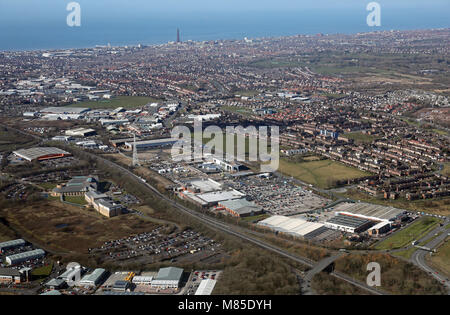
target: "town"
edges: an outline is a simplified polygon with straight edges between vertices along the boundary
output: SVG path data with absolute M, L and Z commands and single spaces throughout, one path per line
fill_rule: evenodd
M 277 287 L 285 294 L 447 294 L 450 287 L 448 265 L 450 213 L 450 116 L 448 80 L 449 29 L 416 31 L 385 31 L 347 35 L 300 35 L 287 37 L 232 40 L 171 42 L 166 44 L 42 51 L 0 52 L 0 249 L 3 262 L 0 271 L 0 292 L 53 295 L 147 295 L 274 294 Z M 269 143 L 279 143 L 278 170 L 261 172 L 262 161 L 241 160 L 215 149 L 213 154 L 203 154 L 200 159 L 174 159 L 172 147 L 178 140 L 171 132 L 176 125 L 192 131 L 192 150 L 209 148 L 211 137 L 195 135 L 195 125 L 200 122 L 202 127 L 275 126 L 279 129 L 279 136 L 269 135 Z M 394 278 L 377 289 L 367 285 L 361 276 L 367 256 L 378 259 Z M 263 137 L 257 134 L 230 134 L 235 144 L 225 149 L 235 152 L 242 136 L 244 156 L 252 155 L 249 142 Z

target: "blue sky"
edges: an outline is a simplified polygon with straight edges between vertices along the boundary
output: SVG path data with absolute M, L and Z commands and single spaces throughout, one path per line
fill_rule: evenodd
M 152 13 L 179 14 L 189 14 L 189 12 L 212 12 L 216 13 L 238 11 L 290 11 L 294 10 L 299 12 L 310 9 L 321 9 L 329 11 L 338 10 L 353 10 L 366 6 L 371 0 L 251 0 L 166 0 L 162 1 L 146 0 L 78 0 L 84 13 L 90 16 L 103 17 L 101 16 L 129 17 Z M 0 0 L 0 19 L 7 20 L 31 18 L 46 18 L 51 19 L 60 14 L 71 0 Z M 384 9 L 391 10 L 404 10 L 421 8 L 425 10 L 450 10 L 450 0 L 377 0 Z

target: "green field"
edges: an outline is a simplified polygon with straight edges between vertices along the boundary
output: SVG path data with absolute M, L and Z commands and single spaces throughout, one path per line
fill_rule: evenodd
M 287 176 L 291 176 L 314 186 L 325 189 L 335 187 L 337 181 L 365 177 L 371 174 L 359 170 L 355 168 L 348 167 L 341 163 L 330 160 L 325 160 L 306 162 L 297 163 L 285 158 L 280 158 L 280 164 L 279 171 Z
M 80 205 L 82 206 L 87 205 L 87 203 L 84 196 L 65 196 L 64 199 L 67 202 Z
M 53 268 L 53 264 L 50 264 L 34 269 L 31 273 L 34 278 L 44 278 L 48 277 L 51 273 Z
M 447 277 L 450 277 L 450 241 L 446 240 L 437 250 L 437 253 L 432 256 L 430 260 L 432 265 L 443 272 Z
M 341 135 L 344 137 L 348 139 L 353 139 L 355 143 L 371 143 L 379 137 L 376 136 L 367 134 L 360 132 L 351 132 L 353 133 L 348 133 Z
M 442 171 L 442 175 L 443 174 L 447 176 L 450 176 L 450 162 L 446 162 L 448 163 L 444 163 L 444 167 Z
M 161 100 L 149 97 L 133 96 L 119 96 L 108 100 L 90 101 L 86 101 L 72 104 L 67 106 L 78 107 L 87 107 L 91 109 L 114 109 L 119 107 L 123 107 L 127 109 L 135 109 L 143 106 L 148 103 L 155 102 L 160 102 Z
M 416 247 L 411 247 L 411 248 L 404 250 L 393 253 L 393 255 L 401 257 L 408 260 L 410 259 L 414 252 L 418 250 Z
M 438 218 L 430 217 L 423 217 L 406 228 L 394 234 L 388 238 L 376 244 L 375 249 L 380 250 L 384 250 L 401 248 L 407 246 L 413 242 L 414 240 L 418 240 L 424 236 L 430 231 L 437 226 L 440 220 Z

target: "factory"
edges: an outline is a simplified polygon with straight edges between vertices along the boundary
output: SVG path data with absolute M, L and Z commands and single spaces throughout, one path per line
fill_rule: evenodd
M 214 157 L 213 161 L 216 165 L 220 166 L 224 170 L 230 172 L 237 172 L 241 171 L 243 167 L 242 165 L 235 162 L 228 162 L 221 159 L 215 158 Z
M 295 218 L 283 216 L 275 215 L 259 222 L 258 225 L 269 228 L 275 231 L 284 233 L 299 237 L 303 237 L 308 238 L 308 234 L 315 232 L 315 231 L 324 227 L 324 224 L 320 223 L 312 222 L 307 221 L 300 218 Z
M 199 286 L 195 293 L 195 295 L 211 295 L 214 288 L 216 284 L 217 280 L 209 279 L 205 279 L 201 281 Z
M 10 265 L 16 265 L 27 261 L 36 259 L 41 258 L 45 256 L 45 252 L 41 249 L 37 249 L 30 251 L 16 254 L 8 256 L 5 259 L 7 264 Z
M 48 107 L 43 109 L 39 112 L 42 114 L 53 114 L 60 115 L 58 114 L 65 115 L 80 115 L 85 113 L 89 111 L 90 110 L 89 108 L 71 107 Z
M 92 136 L 96 134 L 96 132 L 94 129 L 80 128 L 76 128 L 78 129 L 67 130 L 66 129 L 65 134 L 66 136 L 83 137 L 87 137 Z
M 81 286 L 91 287 L 95 287 L 99 285 L 105 278 L 107 274 L 106 270 L 102 268 L 97 268 L 90 274 L 85 275 L 80 281 L 79 284 Z
M 0 253 L 2 253 L 6 250 L 22 247 L 25 245 L 26 245 L 26 241 L 22 239 L 15 239 L 17 240 L 13 240 L 0 243 Z
M 343 203 L 333 208 L 336 214 L 336 215 L 341 214 L 352 216 L 375 221 L 382 221 L 391 222 L 401 220 L 407 216 L 407 212 L 403 210 L 392 207 L 372 204 L 366 203 Z
M 154 288 L 165 289 L 170 288 L 175 289 L 179 288 L 181 281 L 183 273 L 183 269 L 174 267 L 169 267 L 167 268 L 161 268 L 158 273 L 156 277 L 152 280 L 151 285 Z
M 225 191 L 215 191 L 197 194 L 186 191 L 182 191 L 178 194 L 181 198 L 190 200 L 192 202 L 205 208 L 216 206 L 220 202 L 226 201 L 227 200 L 240 199 L 245 197 L 245 194 L 235 190 L 229 190 Z
M 169 138 L 161 138 L 163 139 L 159 139 L 140 141 L 136 141 L 136 149 L 140 150 L 171 146 L 171 145 L 175 144 L 178 140 L 177 139 Z M 128 142 L 125 142 L 125 148 L 129 150 L 133 149 L 134 145 L 134 142 L 130 141 L 126 141 Z
M 359 233 L 365 231 L 370 227 L 374 225 L 374 221 L 357 217 L 341 214 L 339 214 L 325 222 L 325 226 L 331 229 L 351 233 Z
M 8 268 L 0 268 L 0 284 L 9 283 L 14 283 L 18 284 L 22 282 L 22 277 L 20 271 L 16 269 Z
M 35 161 L 41 161 L 53 159 L 61 158 L 72 155 L 70 153 L 55 147 L 34 147 L 36 148 L 22 149 L 12 152 L 17 156 L 30 162 Z
M 218 209 L 222 208 L 226 211 L 233 216 L 238 217 L 245 217 L 258 215 L 264 212 L 262 208 L 254 203 L 246 200 L 247 199 L 241 198 L 243 199 L 226 200 L 218 203 Z

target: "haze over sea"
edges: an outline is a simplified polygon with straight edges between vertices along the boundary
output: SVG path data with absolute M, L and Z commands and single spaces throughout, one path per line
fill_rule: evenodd
M 211 40 L 285 36 L 301 34 L 317 34 L 354 33 L 387 30 L 404 30 L 442 28 L 450 27 L 448 15 L 450 8 L 450 0 L 379 0 L 382 10 L 381 27 L 369 27 L 366 23 L 368 0 L 317 0 L 313 1 L 293 0 L 189 0 L 168 0 L 164 1 L 142 0 L 78 0 L 82 10 L 81 27 L 69 27 L 66 23 L 67 12 L 66 7 L 70 0 L 0 0 L 0 50 L 23 50 L 79 48 L 110 44 L 116 46 L 165 43 L 176 39 L 176 29 L 180 28 L 182 40 Z

